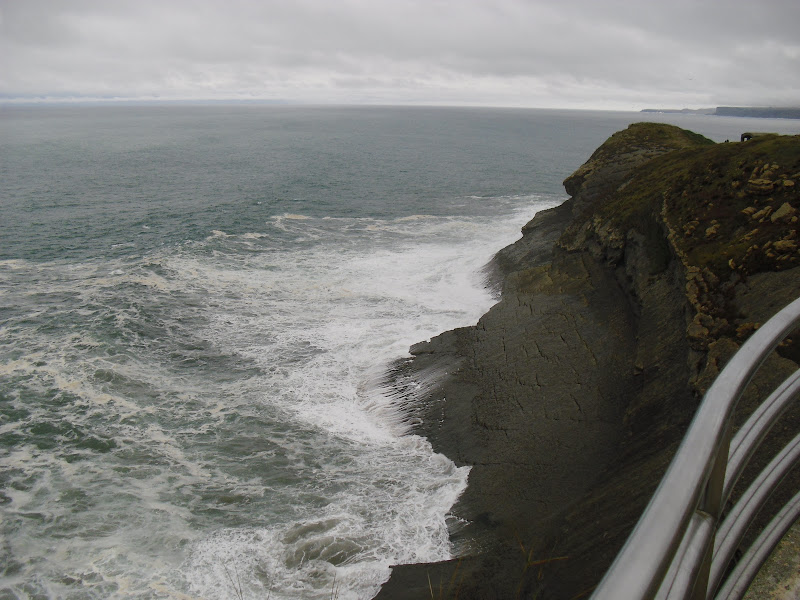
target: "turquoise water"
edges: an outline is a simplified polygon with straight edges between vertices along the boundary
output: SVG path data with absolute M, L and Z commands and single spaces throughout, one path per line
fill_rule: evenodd
M 239 598 L 330 598 L 369 598 L 389 575 L 389 564 L 449 558 L 447 511 L 464 487 L 469 471 L 432 452 L 426 441 L 410 435 L 379 383 L 386 367 L 415 343 L 448 328 L 473 323 L 494 302 L 480 279 L 480 269 L 540 209 L 564 200 L 561 183 L 609 134 L 639 119 L 640 114 L 481 109 L 215 106 L 154 106 L 146 107 L 4 107 L 0 113 L 0 598 Z M 797 132 L 792 122 L 652 114 L 723 141 L 749 129 Z

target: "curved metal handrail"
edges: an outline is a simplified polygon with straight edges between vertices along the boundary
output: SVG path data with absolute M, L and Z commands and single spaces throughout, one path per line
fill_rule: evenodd
M 783 415 L 800 391 L 800 368 L 785 380 L 753 413 L 743 425 L 731 442 L 730 451 L 722 501 L 726 501 L 745 466 L 776 421 Z
M 714 592 L 724 577 L 725 571 L 749 525 L 777 486 L 800 459 L 800 434 L 798 434 L 761 472 L 742 495 L 736 504 L 727 515 L 717 531 L 709 580 L 708 591 Z
M 779 512 L 765 528 L 754 543 L 742 557 L 726 581 L 723 587 L 715 597 L 722 600 L 738 600 L 742 598 L 751 584 L 753 579 L 780 540 L 785 536 L 789 529 L 800 516 L 800 492 L 798 492 Z
M 714 536 L 694 537 L 690 531 L 686 543 L 684 538 L 695 513 L 709 514 L 716 523 L 720 518 L 724 490 L 731 491 L 725 485 L 733 410 L 751 378 L 769 354 L 800 322 L 800 297 L 770 319 L 747 340 L 722 371 L 707 392 L 675 456 L 636 526 L 592 596 L 593 600 L 644 599 L 653 598 L 664 584 L 659 597 L 674 598 L 705 598 Z M 680 584 L 677 579 L 686 569 L 669 569 L 681 548 L 683 555 L 693 555 L 691 560 L 702 563 L 690 582 Z M 669 571 L 675 579 L 667 577 Z M 760 431 L 755 436 L 760 441 Z
M 712 516 L 706 513 L 697 511 L 692 517 L 681 544 L 679 551 L 674 557 L 669 569 L 657 593 L 655 600 L 667 600 L 671 598 L 683 598 L 692 592 L 695 582 L 699 578 L 704 556 L 711 539 L 713 539 L 715 522 Z

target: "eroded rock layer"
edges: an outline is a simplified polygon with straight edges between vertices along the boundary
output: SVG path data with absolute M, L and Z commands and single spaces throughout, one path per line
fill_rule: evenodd
M 661 477 L 705 390 L 730 356 L 763 321 L 800 294 L 800 211 L 800 136 L 761 136 L 745 143 L 715 144 L 699 135 L 668 125 L 639 123 L 610 137 L 564 184 L 571 198 L 559 207 L 540 213 L 524 228 L 522 239 L 498 253 L 490 266 L 490 277 L 501 292 L 500 301 L 474 326 L 451 331 L 412 348 L 413 359 L 398 365 L 392 377 L 398 395 L 419 433 L 458 464 L 472 465 L 468 488 L 455 507 L 452 537 L 460 559 L 441 564 L 397 566 L 378 598 L 450 597 L 469 598 L 574 598 L 590 591 L 617 553 Z M 800 335 L 780 347 L 741 403 L 738 418 L 745 418 L 758 395 L 788 376 L 800 363 Z M 800 410 L 788 415 L 755 463 L 762 463 L 800 427 Z M 776 497 L 776 502 L 800 486 L 796 473 Z

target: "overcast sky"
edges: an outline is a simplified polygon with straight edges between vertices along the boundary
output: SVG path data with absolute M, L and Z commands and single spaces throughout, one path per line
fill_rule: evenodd
M 0 0 L 0 100 L 37 98 L 212 99 L 258 99 L 305 102 L 472 105 L 619 109 L 732 105 L 800 106 L 800 0 L 231 0 Z

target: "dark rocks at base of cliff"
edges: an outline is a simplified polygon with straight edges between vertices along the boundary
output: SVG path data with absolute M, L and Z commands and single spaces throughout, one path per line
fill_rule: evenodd
M 412 348 L 413 359 L 399 364 L 393 374 L 395 388 L 414 429 L 459 465 L 472 465 L 467 489 L 452 511 L 461 523 L 450 532 L 459 559 L 438 564 L 397 566 L 378 599 L 431 597 L 485 598 L 573 598 L 591 589 L 607 569 L 660 479 L 707 385 L 748 333 L 800 292 L 800 261 L 792 256 L 779 262 L 745 260 L 749 217 L 740 210 L 754 199 L 731 181 L 744 181 L 766 162 L 784 163 L 776 172 L 800 171 L 800 139 L 714 145 L 699 136 L 668 125 L 638 124 L 611 137 L 564 185 L 573 197 L 559 207 L 538 214 L 523 230 L 523 239 L 498 253 L 491 266 L 492 282 L 502 293 L 500 301 L 474 326 L 450 331 Z M 768 373 L 754 384 L 761 391 L 797 366 L 796 345 L 788 344 L 770 360 Z M 791 240 L 796 221 L 762 222 L 759 243 L 767 236 Z M 800 207 L 793 186 L 782 186 L 771 204 Z M 755 392 L 742 399 L 742 417 L 752 408 Z M 800 414 L 781 427 L 800 429 Z M 705 236 L 712 220 L 719 225 L 714 236 Z M 688 235 L 683 226 L 694 220 L 697 224 Z M 706 185 L 694 185 L 699 172 Z

